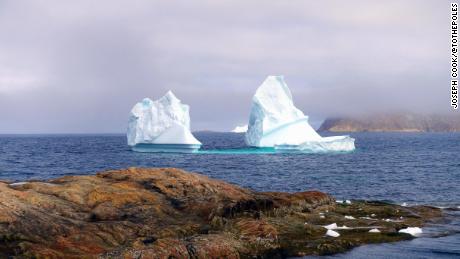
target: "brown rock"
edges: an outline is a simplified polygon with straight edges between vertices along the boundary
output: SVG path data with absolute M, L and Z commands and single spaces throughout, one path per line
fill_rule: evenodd
M 363 243 L 384 242 L 408 239 L 408 235 L 395 233 L 396 230 L 407 225 L 421 226 L 429 219 L 441 216 L 438 209 L 426 207 L 406 208 L 388 204 L 357 202 L 352 206 L 336 205 L 333 198 L 326 194 L 315 191 L 295 193 L 258 193 L 200 175 L 172 168 L 156 169 L 131 168 L 126 170 L 109 171 L 90 176 L 68 176 L 45 182 L 32 182 L 21 184 L 0 183 L 0 257 L 16 256 L 21 257 L 59 258 L 234 258 L 260 256 L 265 257 L 281 257 L 296 255 L 331 253 L 341 251 Z M 343 215 L 356 215 L 370 212 L 388 217 L 407 217 L 407 221 L 395 223 L 385 222 L 381 236 L 360 231 L 341 232 L 341 237 L 335 240 L 325 236 L 325 230 L 321 225 L 334 222 L 343 223 Z M 373 222 L 358 220 L 354 223 L 372 227 Z M 320 212 L 325 213 L 326 217 L 319 217 Z

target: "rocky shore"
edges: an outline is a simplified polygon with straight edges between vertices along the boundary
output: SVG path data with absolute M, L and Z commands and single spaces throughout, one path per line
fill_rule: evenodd
M 9 183 L 0 181 L 0 257 L 37 258 L 246 258 L 259 257 L 282 258 L 291 256 L 332 254 L 345 251 L 361 244 L 399 241 L 414 238 L 409 234 L 398 231 L 408 227 L 421 227 L 431 221 L 439 219 L 443 215 L 439 209 L 424 206 L 406 207 L 379 202 L 353 201 L 338 203 L 332 196 L 316 191 L 309 191 L 296 193 L 256 192 L 197 174 L 171 168 L 155 169 L 130 168 L 126 170 L 109 171 L 87 176 L 68 176 L 44 182 Z
M 329 118 L 324 121 L 318 130 L 318 131 L 341 132 L 460 132 L 460 116 L 456 115 L 441 115 L 437 114 L 433 115 L 406 113 L 393 113 L 391 114 L 375 114 L 364 116 L 349 117 Z

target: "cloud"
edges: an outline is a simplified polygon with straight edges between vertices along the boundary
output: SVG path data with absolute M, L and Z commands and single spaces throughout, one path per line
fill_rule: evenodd
M 95 1 L 83 0 L 70 3 L 56 0 L 26 1 L 0 1 L 0 111 L 0 132 L 20 133 L 35 132 L 124 132 L 126 125 L 127 115 L 133 104 L 144 97 L 158 98 L 171 88 L 183 102 L 191 105 L 192 127 L 198 129 L 228 130 L 247 120 L 252 94 L 268 74 L 283 74 L 293 93 L 296 104 L 313 119 L 336 115 L 376 110 L 403 109 L 425 112 L 449 112 L 449 62 L 447 40 L 449 36 L 449 1 L 346 1 L 282 1 L 142 1 Z

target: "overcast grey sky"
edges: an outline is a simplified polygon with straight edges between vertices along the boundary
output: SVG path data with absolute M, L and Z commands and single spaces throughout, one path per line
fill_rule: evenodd
M 157 99 L 170 89 L 185 103 L 191 106 L 192 129 L 229 130 L 238 124 L 247 123 L 253 93 L 268 74 L 283 75 L 293 94 L 296 106 L 316 122 L 328 116 L 366 111 L 411 110 L 423 112 L 451 112 L 449 91 L 450 47 L 450 1 L 236 1 L 213 1 L 87 0 L 70 1 L 56 0 L 0 0 L 0 133 L 68 133 L 125 132 L 129 110 L 138 101 L 145 97 Z

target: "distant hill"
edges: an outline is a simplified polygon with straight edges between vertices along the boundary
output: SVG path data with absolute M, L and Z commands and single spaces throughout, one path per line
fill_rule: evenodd
M 326 119 L 320 127 L 318 131 L 345 132 L 425 132 L 460 132 L 460 115 L 427 115 L 403 113 L 405 114 L 381 114 L 369 116 L 333 118 Z

